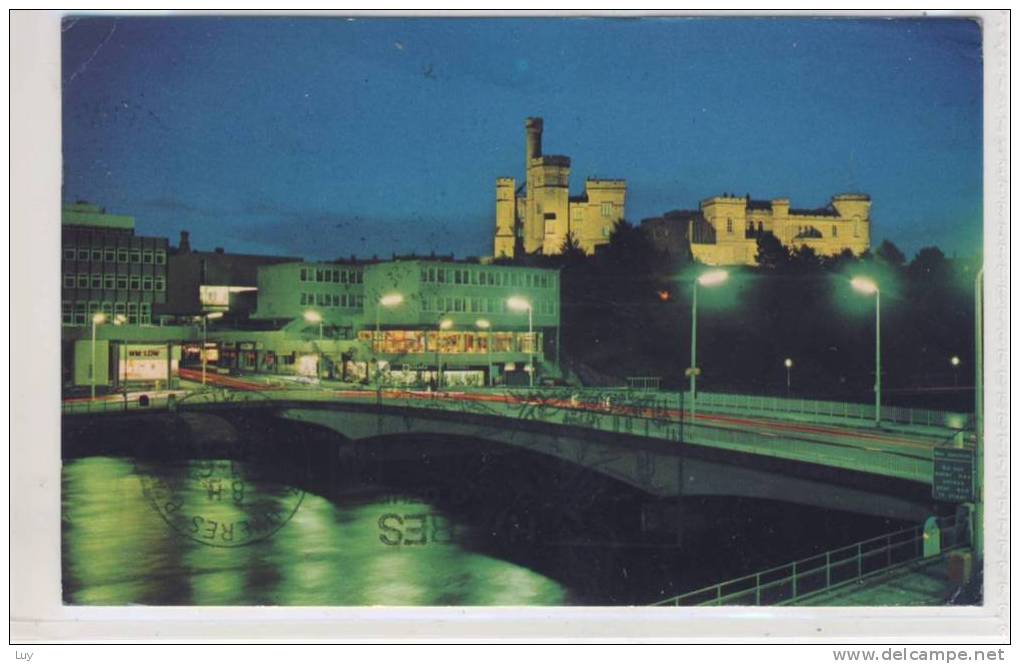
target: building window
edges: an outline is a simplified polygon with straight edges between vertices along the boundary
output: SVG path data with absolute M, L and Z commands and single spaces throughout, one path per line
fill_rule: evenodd
M 75 302 L 75 310 L 74 325 L 85 325 L 87 314 L 87 305 L 84 301 Z
M 76 281 L 74 273 L 65 273 L 63 276 L 63 287 L 66 288 L 71 289 L 75 288 Z
M 103 252 L 102 248 L 93 248 L 91 251 L 91 258 L 92 262 L 98 263 L 102 262 L 103 258 Z
M 854 236 L 855 238 L 859 237 L 859 220 L 855 218 L 853 228 L 854 226 Z
M 601 212 L 602 216 L 607 218 L 612 216 L 612 203 L 608 202 L 603 202 L 601 205 Z
M 105 273 L 103 280 L 104 281 L 103 288 L 109 290 L 114 290 L 115 286 L 116 275 L 109 273 Z
M 438 283 L 445 283 L 446 281 L 445 273 L 445 269 L 438 269 L 437 272 L 437 279 Z
M 88 248 L 79 248 L 77 253 L 78 261 L 83 262 L 88 262 L 90 254 Z
M 88 309 L 89 319 L 92 320 L 96 314 L 100 312 L 100 303 L 97 301 L 90 301 L 88 304 Z
M 114 312 L 115 316 L 126 316 L 126 302 L 119 301 L 114 304 Z
M 307 281 L 307 269 L 305 268 L 301 268 L 300 271 L 300 275 L 299 279 L 303 282 Z
M 160 276 L 156 276 L 154 280 L 154 284 L 155 290 L 160 292 L 165 291 L 165 287 L 166 285 L 164 277 Z
M 153 280 L 152 276 L 147 275 L 143 277 L 142 283 L 144 291 L 151 291 L 153 288 Z
M 838 235 L 837 231 L 837 227 L 838 226 L 834 225 L 832 227 L 832 235 L 833 237 L 837 237 Z
M 166 263 L 166 250 L 156 250 L 154 256 L 155 264 L 162 265 Z
M 61 313 L 62 325 L 73 325 L 74 323 L 73 306 L 71 302 L 63 301 L 61 304 Z
M 127 315 L 128 323 L 134 325 L 138 325 L 138 303 L 134 302 L 129 302 L 127 306 Z
M 101 307 L 102 312 L 109 320 L 112 316 L 113 312 L 113 304 L 110 302 L 102 302 Z
M 151 303 L 144 302 L 140 304 L 140 324 L 147 325 L 151 323 Z
M 300 292 L 300 305 L 304 306 L 305 305 L 307 304 L 307 300 L 306 295 L 303 291 L 301 294 Z
M 733 230 L 733 225 L 732 220 L 731 218 L 727 218 L 726 229 L 727 229 L 727 233 L 732 234 Z
M 87 289 L 89 286 L 89 275 L 86 273 L 78 273 L 77 278 L 77 285 L 79 289 Z
M 112 247 L 107 247 L 104 251 L 104 258 L 105 262 L 110 263 L 116 263 L 116 249 Z
M 64 247 L 63 254 L 64 259 L 70 261 L 75 260 L 76 256 L 76 251 L 74 247 Z
M 100 273 L 92 273 L 91 278 L 91 289 L 102 289 L 102 279 L 103 275 Z
M 145 264 L 152 264 L 153 260 L 153 254 L 152 250 L 145 250 L 142 254 L 142 262 Z
M 126 248 L 117 248 L 117 262 L 122 264 L 126 264 L 129 262 L 128 251 Z
M 138 249 L 132 249 L 130 253 L 131 253 L 131 258 L 130 262 L 133 264 L 137 264 L 141 262 L 141 251 Z
M 333 281 L 333 276 L 334 272 L 331 270 L 325 270 L 324 277 L 324 281 L 327 282 L 332 283 Z
M 117 277 L 117 290 L 124 290 L 128 289 L 128 276 L 124 274 L 118 274 Z
M 139 275 L 130 275 L 130 290 L 136 291 L 140 289 L 141 281 Z

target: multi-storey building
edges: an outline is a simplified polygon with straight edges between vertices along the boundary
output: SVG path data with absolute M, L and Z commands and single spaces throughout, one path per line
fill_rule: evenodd
M 791 209 L 789 199 L 754 200 L 749 197 L 717 196 L 702 201 L 698 211 L 674 211 L 657 218 L 642 220 L 642 227 L 660 249 L 674 253 L 686 245 L 696 260 L 709 265 L 756 265 L 758 238 L 765 234 L 773 234 L 787 248 L 811 247 L 818 255 L 833 256 L 848 250 L 859 255 L 870 248 L 870 197 L 864 194 L 841 194 L 833 197 L 826 207 L 815 209 Z
M 340 340 L 356 339 L 361 363 L 386 364 L 386 374 L 396 382 L 417 383 L 429 378 L 441 363 L 444 385 L 453 382 L 480 384 L 492 377 L 526 383 L 526 369 L 534 352 L 536 367 L 544 360 L 558 359 L 559 320 L 559 272 L 550 270 L 413 257 L 384 262 L 362 263 L 296 263 L 259 267 L 257 310 L 252 318 L 276 320 L 291 331 L 323 336 L 323 352 L 337 362 L 346 350 Z
M 617 222 L 623 218 L 626 194 L 625 180 L 587 178 L 583 195 L 570 197 L 569 188 L 571 160 L 567 156 L 542 154 L 543 119 L 529 117 L 526 122 L 525 169 L 525 182 L 519 189 L 513 177 L 498 177 L 496 185 L 496 221 L 493 252 L 495 257 L 514 257 L 520 253 L 553 255 L 560 253 L 568 237 L 572 237 L 585 253 L 593 254 L 598 246 L 608 243 L 610 234 Z
M 134 217 L 108 214 L 103 208 L 85 202 L 63 206 L 62 214 L 62 285 L 61 296 L 62 326 L 89 326 L 94 314 L 102 312 L 112 319 L 121 315 L 128 325 L 149 324 L 153 321 L 153 308 L 166 302 L 168 239 L 134 235 Z

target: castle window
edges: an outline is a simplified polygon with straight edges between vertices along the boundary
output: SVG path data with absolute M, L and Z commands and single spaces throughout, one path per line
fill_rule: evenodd
M 859 227 L 860 223 L 859 219 L 855 218 L 854 221 L 854 238 L 859 237 Z
M 610 217 L 612 214 L 612 203 L 608 202 L 603 202 L 601 205 L 601 213 L 603 217 Z
M 731 218 L 727 218 L 727 223 L 726 225 L 727 229 L 727 233 L 728 233 L 732 234 L 733 230 L 733 225 L 732 220 Z
M 832 228 L 832 235 L 833 237 L 837 237 L 838 235 L 838 230 L 836 225 L 833 225 Z

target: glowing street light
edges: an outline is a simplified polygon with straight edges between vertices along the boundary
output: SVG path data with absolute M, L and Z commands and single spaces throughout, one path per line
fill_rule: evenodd
M 436 382 L 437 392 L 442 388 L 442 373 L 440 349 L 441 347 L 440 336 L 440 332 L 447 330 L 452 329 L 453 325 L 453 320 L 446 318 L 439 320 L 437 324 L 436 347 L 435 351 L 436 357 L 437 371 Z
M 486 345 L 488 372 L 488 383 L 489 387 L 492 387 L 493 381 L 493 367 L 491 359 L 492 345 L 491 323 L 486 319 L 478 319 L 475 324 L 478 329 L 486 331 Z
M 528 370 L 529 374 L 529 386 L 534 388 L 534 355 L 535 341 L 533 331 L 533 308 L 530 301 L 522 297 L 514 296 L 507 299 L 507 305 L 510 309 L 520 312 L 527 311 L 528 315 L 529 333 L 529 366 Z
M 390 308 L 396 307 L 403 303 L 404 299 L 400 293 L 390 293 L 379 298 L 376 308 L 375 325 L 375 343 L 378 344 L 378 352 L 381 353 L 383 348 L 380 326 L 380 312 L 383 307 Z M 378 382 L 381 378 L 381 370 L 379 366 L 378 359 L 376 359 L 376 378 Z
M 202 337 L 201 360 L 201 381 L 203 386 L 206 385 L 207 375 L 207 361 L 206 357 L 207 349 L 207 321 L 210 319 L 217 319 L 223 316 L 223 312 L 211 312 L 201 316 L 202 324 Z
M 786 369 L 787 379 L 787 391 L 789 396 L 791 389 L 791 371 L 794 363 L 791 358 L 786 358 L 784 361 L 784 365 Z
M 91 399 L 94 400 L 96 395 L 96 372 L 95 368 L 96 360 L 96 327 L 106 322 L 106 314 L 98 312 L 92 316 L 91 345 L 90 379 L 91 387 Z
M 958 386 L 958 369 L 961 362 L 959 357 L 954 355 L 950 359 L 950 363 L 953 368 L 954 374 L 954 386 Z
M 875 425 L 880 427 L 881 419 L 881 361 L 880 338 L 880 290 L 876 282 L 866 277 L 854 277 L 850 282 L 853 288 L 862 294 L 875 295 L 875 381 L 874 385 L 875 397 Z
M 687 371 L 690 381 L 690 392 L 691 416 L 692 424 L 696 414 L 696 380 L 698 372 L 696 360 L 697 316 L 697 300 L 698 286 L 711 287 L 720 285 L 726 281 L 729 275 L 726 270 L 717 269 L 704 272 L 693 282 L 691 351 L 690 366 Z

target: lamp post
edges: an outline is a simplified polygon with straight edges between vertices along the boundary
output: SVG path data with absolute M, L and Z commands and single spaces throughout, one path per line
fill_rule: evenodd
M 96 353 L 96 332 L 97 326 L 103 324 L 106 320 L 106 314 L 97 311 L 92 317 L 91 344 L 90 378 L 91 388 L 91 399 L 94 400 L 96 396 L 96 371 L 95 367 Z
M 880 290 L 876 282 L 868 278 L 862 277 L 856 277 L 851 280 L 851 284 L 855 290 L 867 295 L 874 294 L 875 298 L 875 381 L 874 385 L 875 397 L 875 425 L 880 427 L 881 419 L 881 361 L 880 338 Z
M 207 351 L 207 321 L 210 319 L 217 319 L 223 316 L 223 312 L 213 312 L 201 315 L 202 323 L 202 336 L 201 359 L 201 367 L 202 385 L 205 386 L 207 381 L 207 361 L 206 357 Z
M 382 307 L 392 308 L 400 305 L 403 301 L 403 296 L 398 293 L 393 293 L 382 296 L 377 302 L 375 321 L 375 339 L 379 346 L 378 354 L 381 354 L 383 349 L 380 327 L 380 311 Z M 379 366 L 377 357 L 376 362 L 376 378 L 377 382 L 381 382 L 381 370 Z
M 488 386 L 492 388 L 493 378 L 493 368 L 491 359 L 492 343 L 491 322 L 485 319 L 479 319 L 475 322 L 478 329 L 486 331 L 486 350 L 487 354 Z
M 789 396 L 791 389 L 791 372 L 793 364 L 793 360 L 790 358 L 786 358 L 784 361 L 784 365 L 786 369 L 786 374 L 787 392 Z
M 534 359 L 535 341 L 533 331 L 533 307 L 530 301 L 522 297 L 515 296 L 507 299 L 507 306 L 513 310 L 518 311 L 527 311 L 528 315 L 529 335 L 529 365 L 528 369 L 529 375 L 529 386 L 534 388 L 534 376 L 535 372 L 534 363 Z
M 702 273 L 693 283 L 692 312 L 691 355 L 690 366 L 688 370 L 690 386 L 691 419 L 692 424 L 696 416 L 696 380 L 698 371 L 696 358 L 697 342 L 697 302 L 698 286 L 709 287 L 717 286 L 725 282 L 729 276 L 727 271 L 719 269 Z
M 958 386 L 958 368 L 961 362 L 959 357 L 954 355 L 950 359 L 950 363 L 953 368 L 954 376 L 954 386 Z
M 320 378 L 322 371 L 322 351 L 321 346 L 323 339 L 323 317 L 317 310 L 306 310 L 303 315 L 304 319 L 309 323 L 318 324 L 319 334 L 319 344 L 316 349 L 317 350 L 318 360 L 316 370 L 316 378 Z
M 445 318 L 439 321 L 437 325 L 436 347 L 435 349 L 437 370 L 436 383 L 437 391 L 441 390 L 442 384 L 442 373 L 440 349 L 441 345 L 440 339 L 440 335 L 442 331 L 451 329 L 453 326 L 453 322 L 451 319 Z

